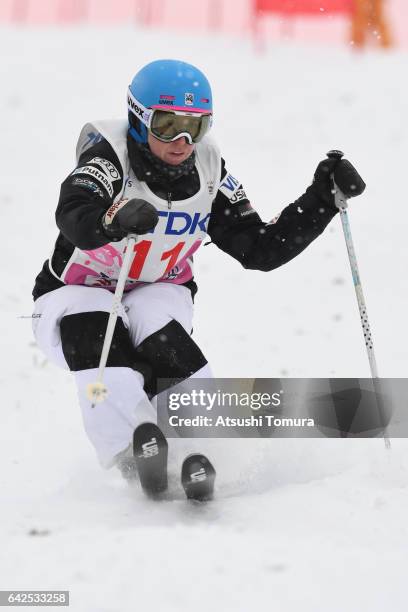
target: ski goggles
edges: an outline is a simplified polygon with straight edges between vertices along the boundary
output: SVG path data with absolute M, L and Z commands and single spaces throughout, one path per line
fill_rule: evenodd
M 185 111 L 157 109 L 148 109 L 142 105 L 139 101 L 134 98 L 130 91 L 128 91 L 128 108 L 148 129 L 156 138 L 163 142 L 171 142 L 181 137 L 185 137 L 190 144 L 200 142 L 210 128 L 212 123 L 212 114 L 208 113 L 205 114 Z

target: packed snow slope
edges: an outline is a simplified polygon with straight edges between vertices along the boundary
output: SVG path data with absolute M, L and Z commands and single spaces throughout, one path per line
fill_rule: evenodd
M 247 40 L 147 32 L 131 29 L 0 30 L 0 49 L 2 166 L 0 195 L 3 274 L 1 304 L 0 512 L 1 516 L 0 589 L 69 589 L 74 612 L 124 612 L 149 608 L 158 612 L 246 611 L 259 608 L 284 612 L 403 612 L 406 608 L 408 444 L 396 439 L 387 453 L 381 440 L 240 440 L 203 444 L 219 470 L 217 496 L 213 503 L 199 507 L 185 502 L 178 480 L 182 450 L 173 444 L 170 457 L 172 499 L 155 504 L 125 485 L 114 471 L 101 471 L 83 432 L 71 375 L 46 362 L 32 341 L 30 316 L 32 283 L 56 238 L 54 214 L 60 183 L 73 167 L 76 139 L 83 124 L 90 119 L 125 116 L 125 89 L 134 72 L 149 60 L 171 56 L 196 63 L 209 75 L 215 98 L 214 132 L 231 172 L 242 181 L 251 201 L 266 221 L 299 196 L 310 182 L 316 165 L 330 148 L 342 148 L 367 181 L 367 193 L 350 204 L 350 217 L 381 375 L 404 378 L 408 359 L 406 310 L 408 305 L 406 172 L 408 88 L 406 78 L 407 56 L 398 53 L 353 55 L 349 50 L 270 45 L 266 55 L 256 56 Z M 246 271 L 213 246 L 204 247 L 196 258 L 196 276 L 200 289 L 196 301 L 195 337 L 219 377 L 364 377 L 369 372 L 339 218 L 335 219 L 322 237 L 293 262 L 269 274 Z

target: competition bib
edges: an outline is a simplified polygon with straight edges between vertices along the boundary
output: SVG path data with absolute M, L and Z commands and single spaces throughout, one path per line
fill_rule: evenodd
M 169 202 L 155 195 L 144 182 L 139 181 L 129 167 L 126 145 L 126 125 L 104 124 L 87 124 L 82 131 L 78 146 L 77 157 L 89 145 L 89 131 L 99 133 L 111 143 L 119 157 L 123 170 L 128 173 L 122 191 L 114 202 L 119 204 L 134 198 L 144 199 L 152 204 L 157 210 L 159 217 L 158 223 L 152 232 L 139 236 L 135 245 L 133 258 L 125 290 L 129 290 L 139 283 L 165 282 L 184 283 L 193 277 L 192 258 L 206 236 L 213 199 L 219 186 L 220 164 L 220 155 L 216 145 L 204 139 L 196 147 L 196 167 L 200 181 L 199 191 L 191 197 L 183 200 Z M 112 242 L 93 250 L 75 249 L 61 276 L 63 283 L 102 287 L 114 290 L 120 273 L 126 246 L 126 238 L 119 242 Z M 98 163 L 101 172 L 107 174 L 108 181 L 113 178 L 108 173 L 110 169 Z

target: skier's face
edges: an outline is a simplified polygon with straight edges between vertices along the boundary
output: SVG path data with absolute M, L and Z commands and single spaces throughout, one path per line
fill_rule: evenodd
M 161 141 L 156 138 L 149 132 L 148 135 L 148 142 L 151 152 L 157 157 L 168 164 L 177 165 L 186 160 L 192 153 L 194 149 L 194 144 L 189 145 L 185 137 L 181 137 L 176 140 L 167 143 Z

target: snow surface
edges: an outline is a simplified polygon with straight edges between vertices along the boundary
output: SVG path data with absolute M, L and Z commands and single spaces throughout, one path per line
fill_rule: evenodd
M 83 123 L 90 119 L 124 116 L 126 84 L 143 63 L 164 56 L 180 57 L 205 69 L 214 87 L 216 120 L 214 130 L 231 172 L 241 180 L 263 219 L 270 219 L 309 185 L 316 164 L 330 148 L 343 148 L 369 184 L 365 194 L 351 204 L 350 217 L 381 375 L 404 378 L 407 361 L 407 200 L 405 192 L 408 90 L 406 78 L 407 55 L 395 53 L 350 54 L 349 50 L 270 45 L 266 55 L 256 56 L 247 40 L 143 32 L 135 29 L 0 29 L 2 171 L 0 194 L 4 280 L 0 298 L 2 338 L 0 436 L 0 478 L 1 512 L 0 589 L 69 589 L 74 612 L 112 612 L 144 609 L 175 612 L 216 610 L 242 612 L 260 607 L 285 612 L 406 611 L 408 445 L 405 440 L 395 440 L 387 453 L 381 440 L 232 440 L 211 445 L 219 475 L 216 501 L 200 507 L 186 503 L 177 482 L 182 452 L 174 445 L 170 459 L 174 499 L 155 504 L 125 485 L 114 471 L 101 471 L 83 432 L 71 375 L 47 363 L 32 341 L 30 316 L 32 284 L 57 235 L 53 216 L 61 180 L 73 166 L 76 138 Z M 357 377 L 370 376 L 339 218 L 334 220 L 323 236 L 297 259 L 271 274 L 248 272 L 213 246 L 206 246 L 196 258 L 196 274 L 200 289 L 196 302 L 195 337 L 219 377 Z

